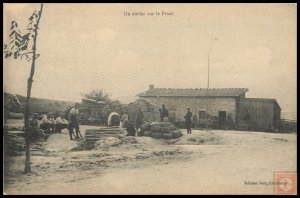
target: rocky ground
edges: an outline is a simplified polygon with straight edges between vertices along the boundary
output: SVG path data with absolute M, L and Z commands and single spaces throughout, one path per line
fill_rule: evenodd
M 109 138 L 95 144 L 95 148 L 91 150 L 80 150 L 80 141 L 70 141 L 67 130 L 63 130 L 62 134 L 53 134 L 44 142 L 39 145 L 34 145 L 35 149 L 31 152 L 32 172 L 29 176 L 23 174 L 25 156 L 7 157 L 4 161 L 4 193 L 9 194 L 258 194 L 274 194 L 274 189 L 272 185 L 245 185 L 246 181 L 273 181 L 273 171 L 296 171 L 296 133 L 288 134 L 240 131 L 206 131 L 194 130 L 192 135 L 188 135 L 183 128 L 183 136 L 177 139 L 168 140 L 156 139 L 149 137 L 131 137 Z M 84 130 L 94 128 L 94 126 L 81 126 L 81 130 L 84 136 Z

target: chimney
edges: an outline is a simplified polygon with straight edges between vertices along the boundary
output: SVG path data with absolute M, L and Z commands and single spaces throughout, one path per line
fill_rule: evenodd
M 154 89 L 154 85 L 152 84 L 150 85 L 149 86 L 149 90 L 153 90 Z

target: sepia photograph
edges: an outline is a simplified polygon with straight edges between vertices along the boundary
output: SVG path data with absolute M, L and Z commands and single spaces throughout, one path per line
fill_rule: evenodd
M 222 3 L 163 3 L 71 3 L 3 3 L 3 195 L 109 195 L 113 194 L 154 195 L 297 195 L 297 4 L 289 3 Z

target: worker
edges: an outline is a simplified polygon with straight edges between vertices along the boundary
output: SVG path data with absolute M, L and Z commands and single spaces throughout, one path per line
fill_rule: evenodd
M 140 128 L 143 123 L 143 120 L 144 116 L 143 112 L 139 106 L 138 108 L 136 120 L 136 128 L 138 132 Z
M 135 127 L 133 123 L 127 120 L 126 122 L 125 120 L 125 127 L 127 132 L 126 136 L 135 136 L 136 132 L 136 131 Z
M 129 120 L 128 114 L 127 113 L 125 109 L 122 113 L 120 125 L 121 129 L 123 127 L 125 127 L 125 122 Z
M 80 133 L 79 129 L 78 120 L 79 112 L 78 107 L 79 109 L 79 103 L 75 103 L 75 106 L 70 110 L 68 120 L 69 118 L 69 130 L 70 140 L 73 140 L 72 133 L 73 135 L 73 131 L 74 127 L 76 131 L 76 135 L 75 139 L 79 139 L 79 131 Z
M 169 111 L 168 119 L 170 122 L 174 124 L 176 120 L 176 114 L 175 109 L 171 108 L 170 113 Z
M 55 126 L 53 117 L 51 113 L 48 113 L 47 115 L 43 117 L 40 124 L 40 128 L 42 129 L 47 133 L 54 132 Z
M 64 115 L 62 113 L 60 117 L 59 115 L 55 120 L 55 128 L 56 132 L 62 133 L 61 132 L 61 130 L 69 127 L 69 122 L 66 120 Z
M 36 113 L 35 113 L 33 118 L 31 119 L 29 123 L 30 135 L 30 140 L 33 141 L 39 138 L 40 137 L 44 138 L 45 140 L 46 138 L 46 137 L 42 129 L 39 128 L 38 114 Z
M 108 120 L 110 113 L 111 113 L 109 107 L 104 107 L 103 111 L 102 112 L 102 121 L 107 127 L 108 123 L 107 120 Z
M 168 118 L 168 111 L 165 107 L 165 104 L 162 104 L 162 109 L 158 110 L 160 111 L 160 114 L 161 122 L 165 121 L 164 120 L 164 118 Z
M 188 111 L 185 116 L 184 115 L 187 131 L 188 134 L 191 134 L 192 130 L 191 132 L 192 124 L 192 120 L 191 119 L 193 114 L 192 113 L 190 110 L 190 108 L 187 108 L 187 112 Z
M 192 117 L 192 121 L 194 128 L 198 128 L 199 123 L 198 122 L 198 118 L 196 114 L 195 113 Z

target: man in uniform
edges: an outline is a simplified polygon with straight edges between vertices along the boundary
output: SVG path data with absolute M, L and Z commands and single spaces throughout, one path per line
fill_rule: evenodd
M 165 107 L 165 104 L 162 104 L 162 109 L 160 109 L 160 114 L 161 122 L 163 122 L 165 117 L 169 118 L 168 117 L 168 111 Z
M 191 134 L 192 122 L 192 118 L 191 120 L 192 116 L 192 111 L 191 113 L 190 108 L 187 108 L 187 112 L 188 111 L 185 116 L 184 115 L 187 131 L 188 134 Z
M 139 106 L 138 108 L 136 122 L 136 128 L 138 131 L 141 126 L 143 121 L 144 116 L 143 112 Z

